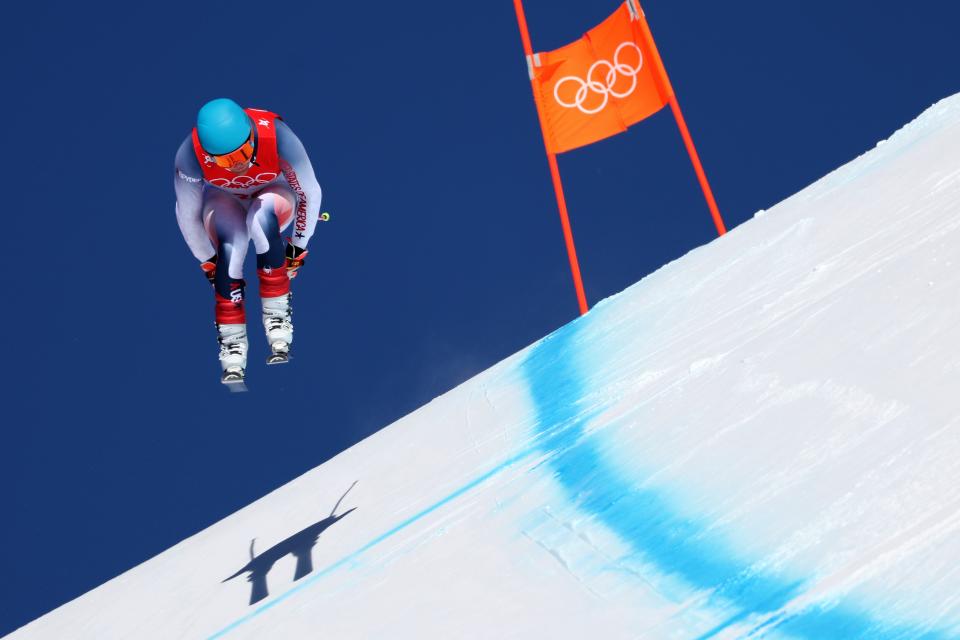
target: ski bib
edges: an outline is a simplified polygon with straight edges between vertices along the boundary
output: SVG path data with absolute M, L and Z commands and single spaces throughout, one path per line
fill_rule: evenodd
M 253 162 L 248 170 L 240 174 L 234 173 L 218 166 L 200 144 L 197 128 L 193 128 L 192 137 L 195 154 L 202 169 L 204 180 L 213 186 L 230 191 L 241 197 L 249 194 L 251 189 L 263 186 L 275 180 L 281 173 L 275 126 L 275 121 L 282 118 L 276 114 L 265 110 L 248 108 L 244 110 L 255 127 L 255 149 Z

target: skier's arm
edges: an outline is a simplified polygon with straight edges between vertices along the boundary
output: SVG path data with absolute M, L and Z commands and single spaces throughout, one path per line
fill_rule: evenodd
M 287 125 L 277 119 L 276 124 L 278 147 L 284 174 L 288 183 L 298 197 L 298 205 L 291 236 L 292 245 L 300 249 L 305 249 L 314 231 L 320 210 L 322 192 L 311 163 L 302 143 Z
M 202 208 L 203 174 L 193 150 L 192 139 L 188 136 L 179 149 L 176 155 L 174 177 L 174 187 L 176 195 L 176 215 L 179 227 L 184 238 L 193 255 L 201 262 L 209 260 L 216 252 L 211 242 L 202 220 Z

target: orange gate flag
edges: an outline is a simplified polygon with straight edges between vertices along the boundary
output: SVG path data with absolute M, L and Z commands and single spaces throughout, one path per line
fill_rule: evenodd
M 668 81 L 642 12 L 634 0 L 626 0 L 615 13 L 575 42 L 550 52 L 534 54 L 528 61 L 535 99 L 538 105 L 548 152 L 556 154 L 586 145 L 625 131 L 627 127 L 652 115 L 668 104 L 673 96 L 673 90 Z

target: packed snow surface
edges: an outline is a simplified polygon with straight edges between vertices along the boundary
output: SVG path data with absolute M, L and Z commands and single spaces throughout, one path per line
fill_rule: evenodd
M 227 519 L 14 633 L 12 638 L 158 638 L 656 638 L 945 639 L 960 635 L 960 96 L 941 102 L 876 148 L 725 236 L 665 267 L 556 332 Z

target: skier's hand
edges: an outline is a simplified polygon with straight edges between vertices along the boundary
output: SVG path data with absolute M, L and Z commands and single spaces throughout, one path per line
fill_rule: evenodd
M 209 282 L 213 285 L 215 281 L 217 258 L 217 254 L 214 254 L 211 258 L 201 263 L 200 266 Z
M 306 249 L 300 248 L 294 245 L 288 239 L 285 258 L 285 264 L 289 278 L 292 279 L 296 277 L 298 269 L 302 266 L 308 253 Z

